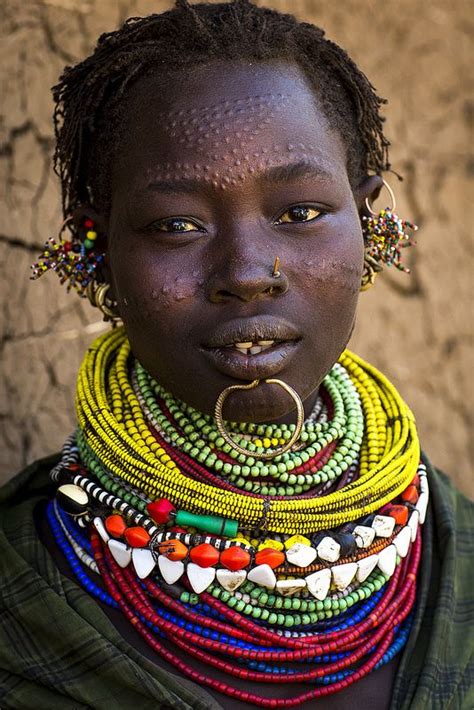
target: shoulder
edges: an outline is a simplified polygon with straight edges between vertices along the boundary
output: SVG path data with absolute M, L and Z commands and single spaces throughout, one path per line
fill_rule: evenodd
M 422 532 L 423 547 L 417 594 L 417 611 L 409 641 L 401 663 L 399 676 L 396 683 L 392 707 L 398 710 L 444 710 L 449 707 L 455 710 L 465 710 L 474 706 L 473 697 L 474 669 L 473 665 L 474 639 L 472 632 L 474 621 L 474 610 L 472 561 L 474 552 L 474 527 L 473 504 L 455 488 L 448 477 L 425 460 L 430 490 L 428 513 Z

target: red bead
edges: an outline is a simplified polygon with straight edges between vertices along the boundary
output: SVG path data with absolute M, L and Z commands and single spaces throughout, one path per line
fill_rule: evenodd
M 236 546 L 232 546 L 223 551 L 220 556 L 220 564 L 228 569 L 232 571 L 237 571 L 247 567 L 250 562 L 250 554 L 243 548 Z
M 172 503 L 168 500 L 163 498 L 155 501 L 151 503 L 146 506 L 148 514 L 157 524 L 164 524 L 170 521 L 172 515 L 176 510 Z
M 94 221 L 89 218 L 87 218 L 84 222 L 84 226 L 89 229 L 93 227 L 94 227 Z
M 282 565 L 285 561 L 285 554 L 281 551 L 276 550 L 272 548 L 264 548 L 256 553 L 255 560 L 257 565 L 267 564 L 273 569 L 274 569 Z
M 190 550 L 190 559 L 196 564 L 204 568 L 214 566 L 219 561 L 219 552 L 211 545 L 207 543 L 204 543 L 195 547 Z
M 413 484 L 407 487 L 407 488 L 402 494 L 402 499 L 415 505 L 417 501 L 419 496 L 416 488 Z
M 140 548 L 146 546 L 150 540 L 150 536 L 148 532 L 142 527 L 136 526 L 138 527 L 131 527 L 126 529 L 124 533 L 125 538 L 127 542 L 131 547 Z
M 118 538 L 122 537 L 125 531 L 127 526 L 125 520 L 120 514 L 114 514 L 107 517 L 105 521 L 105 526 L 109 534 L 114 537 Z
M 186 534 L 187 532 L 184 528 L 177 526 L 172 526 L 174 527 L 169 528 L 170 532 Z
M 415 485 L 417 489 L 419 488 L 420 484 L 420 478 L 418 474 L 418 472 L 413 479 L 411 483 L 411 485 Z
M 408 508 L 404 505 L 393 505 L 391 509 L 387 514 L 395 519 L 396 523 L 400 525 L 405 525 L 408 519 Z
M 186 558 L 188 552 L 188 548 L 179 540 L 169 540 L 163 542 L 159 544 L 158 549 L 160 554 L 165 556 L 172 561 L 180 561 Z

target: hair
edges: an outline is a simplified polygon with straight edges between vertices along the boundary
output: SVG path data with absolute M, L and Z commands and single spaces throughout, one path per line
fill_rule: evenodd
M 63 210 L 66 217 L 79 205 L 90 204 L 106 213 L 110 206 L 110 177 L 113 158 L 119 144 L 119 128 L 126 110 L 125 93 L 135 81 L 152 71 L 162 75 L 215 60 L 283 60 L 299 67 L 310 82 L 330 126 L 338 130 L 346 146 L 348 175 L 353 187 L 368 172 L 380 173 L 389 169 L 388 154 L 389 142 L 384 135 L 380 109 L 385 100 L 377 96 L 372 85 L 343 49 L 326 38 L 323 29 L 277 11 L 253 5 L 249 0 L 235 0 L 229 3 L 200 3 L 192 6 L 187 0 L 177 0 L 173 9 L 159 14 L 129 18 L 120 29 L 101 35 L 92 54 L 74 67 L 66 67 L 58 83 L 53 89 L 56 144 L 54 168 L 61 181 Z

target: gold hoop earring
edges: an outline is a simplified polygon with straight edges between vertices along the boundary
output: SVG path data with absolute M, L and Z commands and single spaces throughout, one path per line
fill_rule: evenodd
M 107 294 L 111 285 L 105 282 L 99 284 L 93 279 L 88 285 L 86 291 L 87 296 L 92 306 L 97 307 L 103 313 L 105 321 L 112 321 L 113 325 L 114 325 L 121 319 L 113 309 L 117 308 L 117 301 L 107 298 Z
M 294 433 L 288 441 L 282 446 L 270 452 L 260 453 L 252 452 L 251 456 L 256 459 L 272 459 L 290 450 L 300 436 L 304 422 L 304 407 L 301 399 L 295 390 L 281 380 L 272 378 L 262 380 L 268 384 L 276 384 L 283 388 L 292 398 L 296 405 L 297 413 L 297 420 Z M 241 454 L 245 455 L 249 455 L 249 451 L 235 442 L 225 428 L 223 420 L 222 411 L 224 403 L 230 393 L 239 390 L 250 390 L 255 388 L 260 384 L 260 380 L 258 379 L 246 385 L 233 385 L 228 387 L 221 392 L 216 402 L 214 415 L 218 431 L 225 441 L 234 449 Z
M 386 208 L 388 212 L 395 212 L 396 206 L 396 200 L 395 195 L 392 189 L 386 180 L 382 178 L 383 185 L 387 190 L 390 196 L 391 202 L 391 206 Z M 369 198 L 365 198 L 365 205 L 367 209 L 372 216 L 377 216 L 380 214 L 374 211 L 370 203 Z

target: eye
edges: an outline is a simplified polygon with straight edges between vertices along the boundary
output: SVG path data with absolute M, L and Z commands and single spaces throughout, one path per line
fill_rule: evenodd
M 160 231 L 170 233 L 183 233 L 195 231 L 202 231 L 202 227 L 190 220 L 185 218 L 171 218 L 168 219 L 157 221 L 150 225 L 149 229 L 153 231 Z
M 322 214 L 323 214 L 323 210 L 317 209 L 317 208 L 305 205 L 296 205 L 286 210 L 276 221 L 277 224 L 289 224 L 311 222 Z

